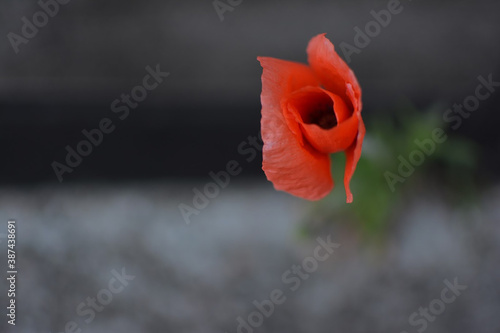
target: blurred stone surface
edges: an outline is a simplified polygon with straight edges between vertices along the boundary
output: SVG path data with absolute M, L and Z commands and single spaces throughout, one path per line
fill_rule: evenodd
M 273 289 L 281 289 L 287 298 L 255 332 L 416 332 L 419 326 L 409 326 L 408 317 L 440 296 L 446 280 L 466 285 L 467 289 L 427 326 L 426 332 L 466 332 L 491 333 L 499 331 L 500 291 L 499 287 L 500 229 L 499 188 L 484 194 L 480 203 L 465 207 L 452 207 L 437 194 L 430 194 L 411 201 L 388 236 L 386 245 L 378 250 L 361 242 L 353 226 L 341 221 L 334 221 L 310 239 L 297 236 L 300 223 L 309 223 L 307 213 L 312 204 L 273 190 L 270 185 L 241 182 L 230 185 L 188 224 L 183 221 L 177 206 L 181 202 L 189 204 L 192 199 L 191 188 L 203 185 L 195 183 L 138 183 L 114 186 L 96 185 L 72 185 L 56 189 L 49 186 L 29 189 L 1 188 L 0 193 L 0 233 L 5 233 L 7 218 L 17 219 L 18 293 L 18 319 L 16 328 L 7 328 L 5 317 L 0 323 L 1 332 L 63 332 L 66 322 L 73 321 L 85 332 L 237 332 L 237 317 L 247 318 L 256 309 L 252 302 L 266 300 Z M 111 302 L 88 324 L 76 311 L 79 304 L 108 286 L 113 270 L 119 271 L 123 268 L 135 277 L 120 293 L 114 294 Z M 342 245 L 293 291 L 282 279 L 282 274 L 313 254 L 317 237 L 326 238 Z M 6 252 L 6 241 L 1 238 L 2 253 Z M 4 278 L 0 285 L 5 296 L 6 285 Z

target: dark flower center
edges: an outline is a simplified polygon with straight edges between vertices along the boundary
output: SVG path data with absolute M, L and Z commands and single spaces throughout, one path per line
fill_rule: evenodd
M 307 102 L 302 105 L 300 112 L 302 120 L 307 124 L 315 124 L 324 129 L 330 129 L 337 125 L 337 121 L 335 113 L 333 107 L 333 102 L 331 98 L 327 95 L 323 93 L 314 93 L 304 97 Z
M 332 128 L 337 125 L 337 120 L 332 107 L 328 108 L 316 109 L 312 111 L 304 121 L 306 123 L 311 124 L 315 124 L 319 126 L 324 129 L 328 129 Z

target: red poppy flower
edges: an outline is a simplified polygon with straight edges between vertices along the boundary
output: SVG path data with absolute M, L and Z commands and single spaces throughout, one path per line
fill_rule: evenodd
M 312 38 L 307 49 L 309 65 L 267 57 L 257 57 L 263 67 L 261 100 L 262 106 L 261 133 L 264 142 L 263 153 L 263 169 L 275 188 L 305 199 L 318 200 L 327 195 L 333 187 L 329 154 L 344 151 L 346 155 L 344 182 L 348 204 L 353 200 L 349 184 L 361 154 L 362 144 L 365 133 L 365 129 L 361 115 L 361 89 L 353 72 L 335 51 L 333 45 L 322 33 Z

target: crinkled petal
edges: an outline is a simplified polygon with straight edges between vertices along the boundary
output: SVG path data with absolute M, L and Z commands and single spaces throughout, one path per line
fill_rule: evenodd
M 347 203 L 351 203 L 353 200 L 353 196 L 350 189 L 350 181 L 354 173 L 361 154 L 362 149 L 362 145 L 366 130 L 361 116 L 361 102 L 359 101 L 354 105 L 355 109 L 354 113 L 358 119 L 358 130 L 357 137 L 355 141 L 350 147 L 345 150 L 346 157 L 346 161 L 344 177 L 344 184 L 347 200 L 346 198 Z M 347 86 L 347 93 L 350 99 L 357 101 L 354 90 L 349 83 Z
M 346 94 L 346 84 L 351 84 L 353 88 L 355 99 L 360 100 L 361 98 L 361 89 L 357 80 L 353 72 L 348 66 L 340 57 L 336 52 L 334 46 L 325 36 L 325 34 L 319 34 L 310 40 L 307 50 L 309 63 L 312 69 L 324 88 L 342 97 L 347 102 L 350 100 Z
M 294 91 L 306 86 L 319 86 L 318 81 L 308 66 L 293 62 L 265 57 L 258 58 L 263 68 L 261 101 L 262 105 L 261 131 L 264 143 L 263 152 L 263 168 L 268 179 L 273 183 L 275 188 L 305 199 L 314 200 L 321 199 L 329 193 L 334 185 L 330 172 L 330 161 L 328 155 L 320 153 L 308 144 L 301 144 L 300 140 L 297 135 L 290 130 L 284 117 L 281 105 L 282 100 Z

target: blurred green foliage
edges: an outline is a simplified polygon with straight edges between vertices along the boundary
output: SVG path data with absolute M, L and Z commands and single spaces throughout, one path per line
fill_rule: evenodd
M 333 192 L 326 198 L 313 204 L 311 214 L 314 220 L 320 220 L 324 223 L 331 221 L 352 224 L 365 236 L 375 239 L 383 238 L 405 200 L 437 188 L 450 195 L 451 199 L 460 201 L 473 200 L 475 196 L 474 175 L 476 171 L 477 148 L 474 143 L 465 138 L 451 135 L 442 118 L 444 106 L 436 105 L 422 112 L 410 105 L 406 104 L 388 112 L 388 116 L 365 117 L 367 131 L 363 146 L 363 151 L 351 183 L 354 200 L 352 204 L 346 204 L 343 183 L 345 156 L 340 153 L 331 155 L 333 176 L 336 183 Z M 435 151 L 425 157 L 424 163 L 414 167 L 415 171 L 402 182 L 395 183 L 392 191 L 386 178 L 387 171 L 398 176 L 399 154 L 407 160 L 412 152 L 419 148 L 415 143 L 415 139 L 422 140 L 432 137 L 432 131 L 437 128 L 442 128 L 448 137 L 443 143 L 437 143 Z M 307 234 L 311 231 L 308 223 L 300 233 Z

